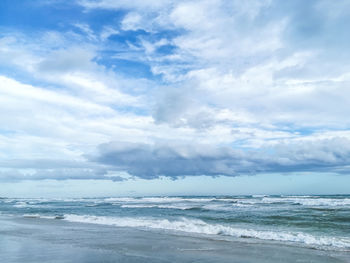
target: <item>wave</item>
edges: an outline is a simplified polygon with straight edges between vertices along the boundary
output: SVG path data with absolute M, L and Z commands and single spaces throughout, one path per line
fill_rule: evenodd
M 225 211 L 230 212 L 234 211 L 238 208 L 249 208 L 253 205 L 248 204 L 232 203 L 233 204 L 225 205 L 218 205 L 210 204 L 202 206 L 202 209 L 208 210 L 219 211 Z
M 298 197 L 296 198 L 292 197 L 294 198 L 263 198 L 261 201 L 264 203 L 269 203 L 284 202 L 302 205 L 307 206 L 332 206 L 330 207 L 339 206 L 349 206 L 350 204 L 350 199 L 348 198 L 341 199 L 331 198 L 302 198 Z
M 177 231 L 190 233 L 214 235 L 225 235 L 240 238 L 254 238 L 264 240 L 291 242 L 302 244 L 312 247 L 317 248 L 350 249 L 350 239 L 320 236 L 314 236 L 309 234 L 298 232 L 286 232 L 268 231 L 249 229 L 236 228 L 228 226 L 216 224 L 210 224 L 198 219 L 192 219 L 182 218 L 178 220 L 171 221 L 167 219 L 143 218 L 117 217 L 90 216 L 86 215 L 80 215 L 68 214 L 64 216 L 64 220 L 72 222 L 89 223 L 122 227 L 133 227 L 159 229 Z
M 34 202 L 32 201 L 28 202 L 22 201 L 18 201 L 13 204 L 13 207 L 18 208 L 27 208 L 25 209 L 34 208 L 42 209 L 47 208 L 51 208 L 51 206 L 47 204 L 43 204 L 40 202 Z
M 119 206 L 122 208 L 154 208 L 167 209 L 188 210 L 201 210 L 222 211 L 234 211 L 235 206 L 236 207 L 241 207 L 245 208 L 247 207 L 251 207 L 251 205 L 247 204 L 241 204 L 237 203 L 228 205 L 210 204 L 205 205 L 195 204 L 197 205 L 192 205 L 184 203 L 179 203 L 177 204 L 125 204 Z
M 13 205 L 13 207 L 20 208 L 25 208 L 30 206 L 27 202 L 19 201 L 17 202 Z
M 195 198 L 175 197 L 149 197 L 137 198 L 125 197 L 121 197 L 119 198 L 105 198 L 104 201 L 107 202 L 120 202 L 125 203 L 123 202 L 130 203 L 163 203 L 192 202 L 210 202 L 217 199 L 213 198 Z
M 145 197 L 145 198 L 138 199 L 143 202 L 162 203 L 183 202 L 209 202 L 215 200 L 215 198 L 194 198 L 176 197 Z
M 239 204 L 262 205 L 265 204 L 289 204 L 307 206 L 326 206 L 333 207 L 350 206 L 350 199 L 348 198 L 325 198 L 305 197 L 262 197 L 264 198 L 242 199 L 244 198 L 238 199 L 235 200 Z
M 71 203 L 79 202 L 84 203 L 84 206 L 88 207 L 92 207 L 104 205 L 117 205 L 122 207 L 137 208 L 157 208 L 180 209 L 182 210 L 202 208 L 208 210 L 223 210 L 228 211 L 240 207 L 242 208 L 251 206 L 272 205 L 298 205 L 312 207 L 334 207 L 338 209 L 344 207 L 350 207 L 350 198 L 335 198 L 308 196 L 288 197 L 280 197 L 258 196 L 260 197 L 241 198 L 196 198 L 174 197 L 154 197 L 134 198 L 130 197 L 112 198 L 90 199 L 66 199 L 62 200 L 34 199 L 15 199 L 2 201 L 5 203 L 12 203 L 14 208 L 21 208 L 34 207 L 41 208 L 58 204 L 62 202 L 66 203 L 73 202 Z
M 178 205 L 165 205 L 145 204 L 131 204 L 129 205 L 121 205 L 122 208 L 153 208 L 170 209 L 188 210 L 192 209 L 199 208 L 201 207 L 194 206 Z

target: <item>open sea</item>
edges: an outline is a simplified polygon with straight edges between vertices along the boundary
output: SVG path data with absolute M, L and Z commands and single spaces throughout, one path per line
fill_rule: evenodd
M 55 199 L 0 198 L 0 215 L 9 222 L 21 219 L 27 222 L 34 222 L 37 227 L 41 225 L 54 225 L 58 222 L 70 222 L 77 223 L 81 226 L 92 227 L 106 226 L 110 234 L 119 229 L 134 231 L 141 231 L 146 238 L 148 234 L 159 233 L 165 236 L 174 236 L 210 240 L 214 242 L 225 241 L 225 246 L 236 246 L 237 242 L 246 243 L 257 243 L 265 245 L 284 246 L 290 249 L 307 249 L 311 251 L 319 251 L 325 255 L 331 253 L 335 255 L 340 252 L 343 256 L 343 260 L 333 262 L 350 262 L 350 195 L 309 196 L 255 195 L 251 196 L 189 196 L 155 197 L 128 197 L 114 198 L 110 197 L 98 198 Z M 12 225 L 0 231 L 0 251 L 2 246 L 1 239 L 5 234 L 16 233 L 16 228 L 21 229 L 18 221 L 16 226 Z M 89 231 L 89 239 L 98 238 L 99 231 L 93 232 Z M 18 262 L 15 260 L 7 262 Z M 251 262 L 247 260 L 241 262 Z M 306 262 L 315 262 L 311 260 Z

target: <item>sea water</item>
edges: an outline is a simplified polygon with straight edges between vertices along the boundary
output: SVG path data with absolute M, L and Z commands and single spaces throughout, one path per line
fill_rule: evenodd
M 256 240 L 267 243 L 276 242 L 290 246 L 300 247 L 326 251 L 337 251 L 346 253 L 350 251 L 350 196 L 345 195 L 311 196 L 251 195 L 253 196 L 190 196 L 126 197 L 78 198 L 67 199 L 0 198 L 0 214 L 8 216 L 36 219 L 59 220 L 72 222 L 138 229 L 145 231 L 158 231 L 181 235 L 200 235 L 213 239 Z

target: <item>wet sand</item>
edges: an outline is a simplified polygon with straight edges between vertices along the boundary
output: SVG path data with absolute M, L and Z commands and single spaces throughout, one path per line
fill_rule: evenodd
M 49 262 L 57 263 L 124 262 L 209 262 L 213 263 L 218 262 L 243 262 L 247 263 L 254 262 L 264 263 L 283 262 L 313 262 L 317 263 L 350 262 L 350 252 L 325 251 L 285 245 L 274 242 L 263 242 L 251 239 L 247 240 L 242 239 L 238 240 L 228 239 L 218 240 L 209 236 L 199 235 L 192 235 L 152 230 L 144 230 L 132 228 L 124 228 L 91 224 L 73 223 L 61 220 L 30 218 L 20 218 L 0 216 L 0 262 L 8 263 L 39 262 L 44 263 Z

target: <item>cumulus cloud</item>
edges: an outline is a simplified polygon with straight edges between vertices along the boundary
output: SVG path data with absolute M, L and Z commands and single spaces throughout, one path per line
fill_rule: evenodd
M 175 93 L 173 88 L 167 89 L 156 101 L 153 111 L 153 117 L 160 123 L 168 123 L 176 127 L 183 126 L 195 128 L 209 127 L 223 123 L 210 113 L 228 110 L 236 114 L 253 115 L 257 125 L 287 125 L 299 128 L 311 126 L 315 129 L 336 125 L 343 129 L 347 120 L 344 114 L 349 101 L 340 98 L 339 94 L 347 93 L 345 76 L 349 70 L 349 65 L 346 59 L 338 58 L 343 56 L 340 47 L 347 43 L 346 37 L 328 37 L 336 32 L 344 32 L 340 26 L 345 18 L 344 12 L 347 8 L 346 4 L 336 6 L 321 2 L 320 3 L 297 1 L 290 3 L 270 1 L 250 1 L 246 3 L 239 1 L 179 1 L 157 5 L 153 1 L 147 2 L 150 8 L 142 11 L 142 5 L 113 3 L 109 1 L 84 1 L 83 5 L 90 8 L 118 9 L 123 7 L 127 12 L 122 22 L 132 30 L 143 29 L 152 33 L 148 36 L 142 36 L 141 46 L 146 54 L 144 58 L 150 65 L 153 73 L 162 75 L 167 82 L 177 87 Z M 163 55 L 157 53 L 156 40 L 152 39 L 152 35 L 165 30 L 185 30 L 180 34 L 169 35 L 168 43 L 174 46 L 173 52 Z M 333 107 L 334 97 L 337 97 L 337 107 Z M 323 117 L 321 122 L 321 117 L 314 118 L 321 113 Z M 324 104 L 330 105 L 326 110 Z M 206 119 L 202 116 L 213 116 Z M 202 118 L 203 125 L 199 123 Z

